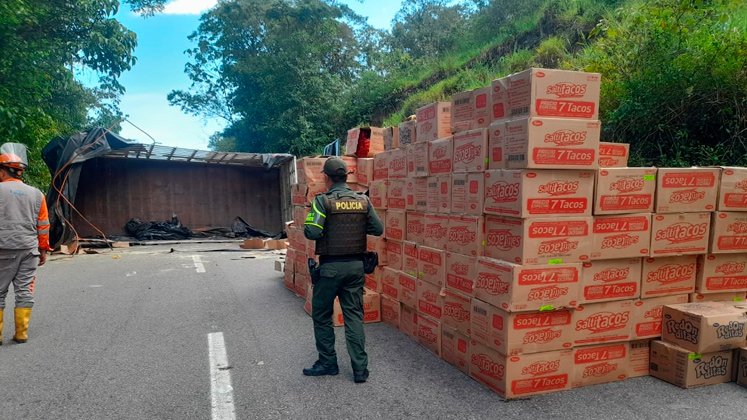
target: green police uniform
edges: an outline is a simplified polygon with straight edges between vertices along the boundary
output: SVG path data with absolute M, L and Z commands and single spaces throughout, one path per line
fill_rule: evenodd
M 381 221 L 365 195 L 353 191 L 343 182 L 334 184 L 326 193 L 317 195 L 312 204 L 312 208 L 306 219 L 304 230 L 306 238 L 316 241 L 316 251 L 320 260 L 320 281 L 313 287 L 312 306 L 312 315 L 316 345 L 319 356 L 318 365 L 335 368 L 332 374 L 337 374 L 337 359 L 335 349 L 335 335 L 332 320 L 334 297 L 339 297 L 344 319 L 347 348 L 354 372 L 367 372 L 368 359 L 365 349 L 365 338 L 363 326 L 363 289 L 365 278 L 362 255 L 366 250 L 366 234 L 379 236 L 384 232 Z

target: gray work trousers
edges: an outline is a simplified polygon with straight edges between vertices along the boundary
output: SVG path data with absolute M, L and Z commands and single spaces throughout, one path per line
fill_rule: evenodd
M 15 307 L 22 308 L 31 308 L 34 304 L 34 300 L 32 291 L 36 273 L 39 262 L 39 254 L 37 250 L 34 249 L 30 250 L 0 250 L 0 309 L 4 308 L 7 294 L 10 284 L 13 283 L 15 298 Z

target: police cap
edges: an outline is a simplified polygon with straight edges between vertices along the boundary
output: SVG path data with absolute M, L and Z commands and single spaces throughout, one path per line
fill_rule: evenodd
M 348 170 L 347 166 L 343 160 L 339 158 L 335 157 L 329 157 L 325 162 L 322 172 L 329 176 L 342 175 L 348 175 Z

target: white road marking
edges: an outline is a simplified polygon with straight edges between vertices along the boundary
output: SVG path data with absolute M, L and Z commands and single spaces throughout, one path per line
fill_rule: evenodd
M 224 339 L 222 332 L 208 333 L 208 340 L 210 365 L 212 420 L 232 420 L 236 419 L 231 380 Z
M 205 273 L 206 271 L 204 266 L 199 255 L 193 255 L 192 258 L 194 262 L 194 265 L 196 269 L 196 272 L 201 273 Z

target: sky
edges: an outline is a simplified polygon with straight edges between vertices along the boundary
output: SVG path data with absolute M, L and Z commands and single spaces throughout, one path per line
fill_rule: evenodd
M 194 45 L 186 38 L 198 28 L 200 14 L 214 6 L 218 0 L 171 0 L 165 7 L 164 13 L 151 17 L 142 17 L 123 7 L 116 17 L 125 26 L 137 34 L 138 45 L 135 51 L 137 62 L 132 69 L 121 76 L 120 83 L 127 89 L 121 100 L 120 108 L 130 121 L 163 145 L 194 149 L 207 150 L 210 135 L 222 129 L 225 123 L 221 120 L 210 120 L 182 113 L 180 108 L 168 105 L 167 94 L 174 90 L 187 90 L 191 82 L 184 72 L 184 66 L 189 61 L 185 51 Z M 357 13 L 368 18 L 368 23 L 377 28 L 389 28 L 393 17 L 400 8 L 402 0 L 343 0 Z M 125 122 L 122 126 L 121 136 L 145 143 L 151 143 L 150 138 L 140 130 Z M 94 76 L 79 75 L 80 80 L 87 85 L 96 84 Z

